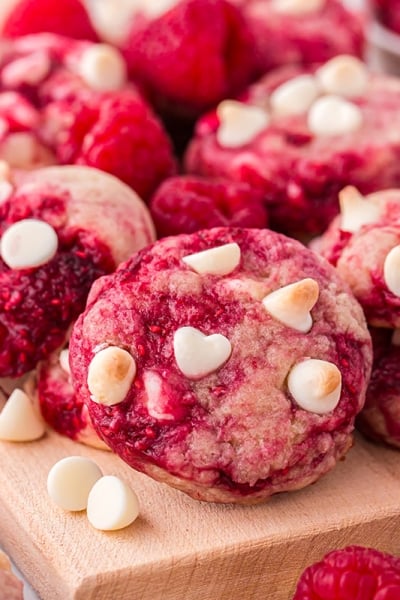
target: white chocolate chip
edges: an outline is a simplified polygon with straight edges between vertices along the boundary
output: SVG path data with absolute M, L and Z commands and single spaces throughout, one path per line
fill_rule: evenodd
M 101 39 L 109 43 L 117 46 L 121 46 L 128 36 L 132 23 L 132 19 L 136 12 L 136 8 L 131 0 L 86 0 L 86 6 L 89 11 L 90 17 L 93 24 Z
M 137 496 L 129 486 L 123 481 L 115 476 L 108 475 L 103 477 L 96 482 L 90 491 L 87 506 L 87 517 L 92 526 L 99 530 L 108 531 L 118 530 L 128 526 L 136 519 L 139 514 L 139 502 Z
M 319 284 L 313 279 L 307 278 L 286 286 L 271 293 L 262 300 L 263 305 L 272 316 L 286 325 L 301 332 L 306 333 L 311 329 L 313 322 L 310 312 L 318 300 L 319 294 Z
M 47 263 L 55 256 L 58 246 L 58 238 L 56 233 L 52 226 L 44 221 L 36 219 L 24 219 L 13 224 L 6 230 L 1 239 L 0 253 L 3 260 L 9 268 L 16 270 L 21 269 L 33 268 Z
M 62 369 L 69 375 L 71 374 L 69 362 L 69 350 L 67 349 L 63 349 L 60 353 L 59 358 L 59 362 Z
M 101 38 L 108 42 L 121 47 L 126 39 L 132 25 L 132 21 L 138 13 L 142 13 L 150 18 L 155 18 L 163 14 L 172 7 L 177 4 L 178 0 L 86 0 L 86 5 L 89 10 L 91 19 Z
M 270 118 L 267 112 L 263 109 L 256 106 L 247 105 L 243 103 L 231 100 L 224 100 L 217 106 L 217 115 L 220 121 L 220 124 L 216 135 L 218 143 L 223 147 L 230 148 L 240 147 L 250 142 L 260 134 L 269 124 Z
M 93 24 L 101 39 L 107 42 L 121 47 L 128 35 L 132 24 L 132 19 L 137 11 L 133 0 L 86 0 L 85 4 L 88 10 Z
M 209 249 L 183 257 L 182 261 L 192 268 L 196 272 L 200 274 L 225 275 L 230 273 L 239 265 L 241 254 L 239 245 L 236 243 L 229 243 L 224 245 Z
M 93 358 L 89 366 L 87 382 L 91 397 L 94 402 L 108 406 L 112 406 L 121 402 L 125 399 L 136 374 L 136 363 L 130 353 L 123 349 L 115 346 L 110 346 L 98 352 Z
M 350 98 L 360 96 L 366 93 L 368 89 L 369 72 L 366 64 L 356 57 L 348 55 L 340 55 L 331 59 L 316 71 L 316 76 L 324 93 L 338 95 Z
M 317 82 L 314 76 L 306 74 L 294 78 L 282 84 L 271 93 L 270 98 L 270 103 L 273 113 L 280 116 L 301 114 L 307 112 L 313 103 L 317 99 L 320 90 Z
M 220 334 L 214 334 L 207 336 L 197 329 L 190 327 L 182 327 L 175 332 L 173 342 L 175 358 L 179 368 L 184 375 L 190 379 L 199 379 L 215 371 L 225 363 L 231 355 L 232 349 L 230 341 L 224 336 Z
M 319 11 L 324 7 L 326 0 L 272 0 L 271 3 L 272 8 L 277 12 L 285 14 L 289 14 L 298 15 Z
M 106 44 L 95 44 L 86 50 L 81 57 L 79 64 L 79 73 L 83 80 L 93 89 L 97 91 L 107 91 L 118 90 L 122 88 L 126 81 L 127 76 L 125 63 L 121 55 L 118 50 Z
M 139 0 L 138 4 L 141 5 L 142 10 L 148 17 L 152 18 L 156 18 L 164 14 L 169 10 L 175 6 L 180 0 Z
M 394 346 L 400 346 L 400 330 L 399 328 L 395 328 L 397 329 L 394 329 L 391 340 L 391 344 Z
M 363 226 L 377 221 L 381 212 L 380 207 L 376 204 L 367 200 L 364 196 L 360 194 L 356 188 L 352 186 L 348 186 L 339 192 L 339 200 L 341 216 L 340 227 L 342 231 L 353 233 L 357 232 Z
M 34 441 L 41 438 L 45 432 L 45 425 L 41 416 L 36 410 L 31 400 L 25 392 L 17 388 L 12 392 L 0 414 L 0 439 L 5 441 L 22 442 Z
M 387 288 L 396 296 L 400 297 L 400 244 L 391 249 L 387 255 L 384 262 L 384 278 Z
M 326 361 L 315 359 L 307 359 L 293 366 L 288 376 L 288 388 L 296 403 L 304 410 L 318 414 L 325 414 L 335 409 L 339 402 L 341 391 L 342 378 L 339 370 L 335 364 Z
M 60 460 L 52 466 L 48 474 L 47 483 L 47 487 L 48 493 L 52 500 L 62 509 L 70 511 L 80 511 L 86 509 L 88 501 L 89 493 L 93 486 L 102 476 L 102 472 L 96 463 L 92 460 L 88 458 L 79 456 L 70 456 Z
M 363 114 L 358 106 L 337 96 L 332 95 L 328 95 L 321 98 L 317 99 L 310 109 L 308 116 L 308 126 L 311 132 L 318 136 L 330 136 L 343 135 L 354 132 L 362 126 L 363 120 Z

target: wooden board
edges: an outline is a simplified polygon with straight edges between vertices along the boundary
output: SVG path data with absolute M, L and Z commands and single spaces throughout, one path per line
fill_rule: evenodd
M 180 493 L 131 470 L 116 457 L 106 452 L 92 450 L 51 433 L 43 440 L 28 444 L 0 443 L 0 542 L 44 600 L 231 600 L 234 596 L 248 600 L 291 600 L 298 576 L 304 567 L 322 557 L 328 550 L 352 543 L 367 545 L 400 554 L 399 528 L 400 524 L 400 455 L 396 451 L 372 445 L 359 438 L 345 460 L 316 484 L 302 491 L 273 497 L 267 504 L 253 507 L 199 503 Z M 59 459 L 74 454 L 95 458 L 105 474 L 116 474 L 129 482 L 139 495 L 141 503 L 141 517 L 127 529 L 110 533 L 96 531 L 89 524 L 84 513 L 67 513 L 57 508 L 47 496 L 46 481 L 48 470 Z

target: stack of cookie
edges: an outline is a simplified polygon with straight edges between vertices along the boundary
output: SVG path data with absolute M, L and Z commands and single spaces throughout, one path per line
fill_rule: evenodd
M 372 345 L 367 323 L 374 328 L 375 364 L 370 396 L 379 388 L 382 400 L 390 395 L 383 384 L 396 351 L 387 339 L 397 340 L 399 295 L 396 192 L 362 197 L 400 184 L 400 80 L 370 71 L 364 61 L 363 19 L 336 0 L 86 0 L 19 0 L 4 10 L 0 48 L 0 297 L 0 376 L 31 375 L 24 391 L 11 395 L 0 417 L 2 439 L 36 439 L 44 430 L 37 422 L 31 436 L 16 426 L 29 405 L 40 412 L 51 427 L 75 440 L 111 449 L 130 465 L 199 499 L 221 502 L 257 503 L 277 492 L 302 488 L 330 470 L 350 447 L 355 420 L 363 407 L 372 364 Z M 374 422 L 388 411 L 367 401 Z M 386 423 L 382 439 L 393 440 L 392 416 Z M 324 234 L 310 249 L 297 241 Z

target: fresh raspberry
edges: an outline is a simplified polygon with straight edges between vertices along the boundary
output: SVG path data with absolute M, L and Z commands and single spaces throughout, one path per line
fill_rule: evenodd
M 184 233 L 192 233 L 201 229 L 223 226 L 230 226 L 252 228 L 263 228 L 267 226 L 267 214 L 263 202 L 263 197 L 260 192 L 243 183 L 221 180 L 210 180 L 192 176 L 181 176 L 168 179 L 159 188 L 153 197 L 150 204 L 150 209 L 159 237 Z
M 47 143 L 54 149 L 61 164 L 79 164 L 94 167 L 114 175 L 132 187 L 142 199 L 147 200 L 164 178 L 175 174 L 176 166 L 171 143 L 160 122 L 148 106 L 134 90 L 116 93 L 94 94 L 51 103 L 45 108 L 42 133 Z
M 87 12 L 80 0 L 63 0 L 59 1 L 49 0 L 21 0 L 11 12 L 5 22 L 3 29 L 3 36 L 13 38 L 19 37 L 33 33 L 46 32 L 54 33 L 76 39 L 83 39 L 93 41 L 98 41 L 98 37 L 91 23 Z
M 357 546 L 350 546 L 343 549 L 330 552 L 319 562 L 307 568 L 300 578 L 293 600 L 400 600 L 400 559 L 391 555 L 374 549 Z
M 13 115 L 18 109 L 19 121 L 23 117 L 28 124 L 23 130 L 30 129 L 38 143 L 44 144 L 49 158 L 38 162 L 45 164 L 55 161 L 54 155 L 60 164 L 78 164 L 94 167 L 114 175 L 129 185 L 144 199 L 148 199 L 162 181 L 176 172 L 176 165 L 170 140 L 163 126 L 137 88 L 125 81 L 123 74 L 117 86 L 109 91 L 94 89 L 80 72 L 79 62 L 86 51 L 96 46 L 90 42 L 73 40 L 53 34 L 35 34 L 5 43 L 4 52 L 0 52 L 0 90 L 8 90 L 0 97 L 0 133 L 10 131 L 8 112 Z M 21 99 L 16 105 L 17 93 Z M 20 161 L 12 166 L 22 166 Z M 6 110 L 5 121 L 1 119 Z
M 196 114 L 238 91 L 249 82 L 253 74 L 255 58 L 250 36 L 247 27 L 238 9 L 224 0 L 184 0 L 161 16 L 153 20 L 135 19 L 131 32 L 125 45 L 125 54 L 132 77 L 143 84 L 157 105 L 172 112 L 183 112 L 187 114 Z

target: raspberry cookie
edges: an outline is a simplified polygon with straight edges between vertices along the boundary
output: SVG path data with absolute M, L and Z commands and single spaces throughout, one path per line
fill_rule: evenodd
M 400 330 L 378 329 L 371 329 L 373 343 L 374 359 L 371 378 L 367 392 L 365 405 L 357 420 L 357 427 L 366 435 L 374 440 L 384 442 L 400 449 L 400 374 L 399 370 L 400 358 Z
M 42 163 L 81 164 L 97 168 L 113 174 L 129 185 L 144 199 L 148 199 L 162 180 L 176 172 L 176 166 L 171 143 L 161 123 L 136 88 L 127 82 L 125 61 L 117 50 L 108 45 L 77 41 L 50 34 L 38 34 L 0 42 L 0 104 L 0 156 L 14 166 L 28 168 L 38 166 L 36 155 L 40 155 Z M 1 108 L 5 102 L 8 112 Z
M 311 247 L 335 266 L 339 273 L 347 282 L 362 306 L 369 324 L 376 327 L 400 328 L 400 189 L 394 189 L 374 193 L 364 197 L 353 187 L 348 187 L 340 192 L 341 215 L 336 218 L 323 236 L 313 241 Z
M 159 236 L 174 235 L 182 233 L 192 233 L 201 229 L 222 226 L 247 227 L 263 228 L 267 226 L 267 214 L 263 201 L 262 193 L 245 183 L 219 179 L 215 180 L 191 176 L 178 176 L 165 180 L 160 186 L 151 200 L 149 207 Z
M 364 48 L 363 24 L 359 16 L 347 9 L 340 0 L 234 0 L 241 7 L 253 34 L 258 55 L 259 69 L 264 73 L 274 68 L 287 64 L 305 64 L 322 63 L 336 55 L 347 54 L 362 56 Z
M 72 167 L 51 167 L 20 175 L 13 181 L 3 180 L 1 184 L 0 221 L 1 246 L 0 251 L 0 376 L 19 376 L 35 367 L 38 361 L 45 358 L 64 342 L 69 327 L 84 307 L 89 289 L 95 279 L 114 270 L 118 264 L 129 257 L 133 252 L 154 240 L 153 226 L 146 207 L 131 189 L 115 178 L 93 168 Z
M 205 176 L 220 176 L 247 183 L 263 192 L 273 228 L 293 234 L 300 233 L 314 234 L 324 231 L 338 210 L 338 193 L 346 184 L 353 184 L 363 193 L 400 185 L 400 114 L 398 110 L 400 99 L 400 80 L 388 76 L 370 73 L 362 62 L 351 56 L 340 56 L 332 59 L 317 69 L 308 70 L 292 67 L 275 71 L 250 88 L 240 101 L 225 100 L 215 110 L 198 121 L 195 136 L 186 153 L 186 171 Z
M 360 306 L 331 266 L 298 242 L 267 230 L 218 228 L 164 239 L 137 253 L 113 275 L 100 279 L 93 285 L 85 312 L 79 318 L 73 330 L 70 345 L 70 366 L 77 393 L 84 399 L 96 430 L 105 442 L 131 466 L 198 499 L 219 502 L 257 503 L 278 492 L 302 488 L 330 470 L 350 447 L 354 418 L 362 407 L 371 364 L 371 341 Z

